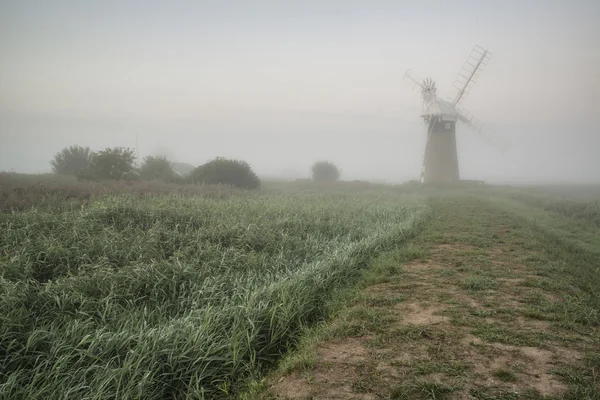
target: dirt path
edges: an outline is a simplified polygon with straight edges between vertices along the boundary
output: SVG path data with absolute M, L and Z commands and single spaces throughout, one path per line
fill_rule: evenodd
M 598 385 L 597 378 L 582 370 L 591 357 L 600 360 L 600 336 L 597 328 L 586 323 L 585 314 L 594 311 L 577 302 L 579 290 L 570 285 L 567 278 L 556 274 L 557 262 L 544 252 L 525 224 L 483 201 L 471 199 L 467 202 L 458 200 L 438 202 L 434 220 L 415 242 L 411 260 L 381 276 L 378 283 L 365 287 L 354 303 L 336 317 L 314 345 L 303 349 L 296 363 L 271 378 L 268 398 L 295 399 L 483 399 L 597 398 L 593 386 Z

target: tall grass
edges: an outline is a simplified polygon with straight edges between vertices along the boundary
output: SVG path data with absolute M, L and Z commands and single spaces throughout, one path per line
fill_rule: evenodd
M 429 210 L 418 198 L 395 195 L 325 193 L 321 194 L 292 193 L 234 196 L 223 199 L 167 196 L 141 199 L 133 196 L 103 197 L 85 207 L 71 210 L 35 209 L 25 212 L 0 214 L 0 311 L 0 398 L 133 399 L 225 398 L 273 364 L 289 347 L 294 346 L 303 326 L 322 319 L 328 312 L 326 305 L 332 293 L 356 281 L 377 251 L 410 235 Z

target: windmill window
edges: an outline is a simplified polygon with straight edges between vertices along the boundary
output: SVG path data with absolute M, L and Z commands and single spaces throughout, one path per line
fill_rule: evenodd
M 449 122 L 446 122 L 445 125 L 445 129 L 450 129 L 451 125 Z

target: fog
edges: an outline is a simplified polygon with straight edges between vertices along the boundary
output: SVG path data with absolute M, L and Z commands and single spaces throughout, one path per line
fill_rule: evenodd
M 177 161 L 199 165 L 219 155 L 244 159 L 263 177 L 307 178 L 311 163 L 326 159 L 338 164 L 344 178 L 396 182 L 419 178 L 426 136 L 420 117 L 421 95 L 400 82 L 407 68 L 434 80 L 443 98 L 475 43 L 493 52 L 490 61 L 463 105 L 493 130 L 508 150 L 490 145 L 462 125 L 457 129 L 460 177 L 495 182 L 600 182 L 600 137 L 594 117 L 600 101 L 600 3 L 595 1 L 492 1 L 415 2 L 395 1 L 156 1 L 40 1 L 17 0 L 0 2 L 0 169 L 32 173 L 50 171 L 49 159 L 62 148 L 74 144 L 99 149 L 110 146 L 138 147 L 140 156 L 162 153 Z

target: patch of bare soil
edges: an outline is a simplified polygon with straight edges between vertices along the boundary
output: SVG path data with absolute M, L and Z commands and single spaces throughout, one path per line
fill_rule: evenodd
M 320 345 L 318 349 L 318 352 L 320 360 L 327 363 L 348 363 L 353 364 L 362 361 L 364 361 L 368 354 L 363 344 L 368 338 L 352 338 L 348 337 L 343 340 L 334 342 L 326 342 Z
M 495 388 L 501 387 L 505 383 L 494 374 L 500 371 L 510 371 L 516 378 L 511 388 L 516 391 L 522 391 L 528 389 L 533 389 L 543 396 L 551 396 L 566 392 L 567 388 L 566 384 L 556 375 L 551 374 L 551 371 L 564 362 L 565 349 L 561 348 L 543 349 L 532 347 L 525 347 L 514 346 L 498 343 L 489 343 L 477 337 L 467 334 L 461 342 L 467 350 L 472 372 L 485 380 L 473 386 L 476 387 L 481 386 Z M 570 360 L 577 360 L 581 356 L 576 352 L 571 350 L 568 351 Z
M 372 285 L 366 288 L 362 291 L 363 294 L 370 295 L 379 295 L 383 293 L 387 293 L 394 292 L 398 291 L 398 284 L 386 283 L 380 283 L 378 284 Z
M 443 288 L 444 292 L 448 294 L 452 298 L 456 301 L 465 304 L 470 307 L 477 309 L 482 308 L 481 304 L 469 294 L 462 290 L 456 285 L 448 285 Z
M 444 252 L 448 252 L 467 251 L 474 250 L 475 248 L 474 246 L 461 243 L 445 243 L 443 244 L 438 244 L 435 249 L 433 253 L 439 253 L 440 251 Z
M 504 256 L 506 252 L 506 249 L 502 246 L 498 246 L 491 248 L 488 252 L 490 256 L 495 257 L 500 256 Z
M 439 305 L 432 306 L 427 308 L 417 303 L 406 302 L 408 303 L 401 303 L 395 307 L 399 312 L 400 320 L 402 324 L 417 325 L 432 325 L 448 321 L 448 317 L 438 314 L 445 309 Z
M 360 380 L 359 367 L 371 356 L 363 344 L 369 340 L 369 336 L 358 338 L 348 338 L 338 341 L 329 341 L 320 344 L 317 350 L 319 364 L 309 373 L 302 374 L 295 372 L 280 378 L 271 388 L 272 392 L 277 398 L 288 399 L 309 399 L 313 400 L 338 399 L 374 400 L 378 398 L 374 394 L 357 392 L 354 387 L 356 382 Z
M 368 400 L 374 400 L 378 397 L 371 393 L 356 393 L 353 388 L 353 383 L 357 378 L 356 374 L 346 369 L 324 368 L 319 368 L 319 371 L 312 377 L 307 377 L 301 376 L 296 372 L 283 378 L 272 387 L 272 391 L 276 398 L 282 399 L 305 400 L 324 400 L 331 399 L 340 400 L 345 399 Z
M 283 377 L 276 383 L 272 386 L 272 390 L 277 397 L 288 399 L 310 399 L 312 395 L 312 388 L 305 378 L 300 376 L 299 372 L 294 372 L 287 376 Z
M 519 328 L 531 329 L 540 332 L 548 332 L 552 330 L 552 324 L 548 321 L 532 319 L 530 318 L 526 318 L 522 316 L 517 316 L 515 321 Z
M 430 270 L 434 268 L 434 264 L 429 260 L 420 260 L 416 261 L 411 261 L 405 264 L 403 267 L 405 271 L 410 272 L 414 271 L 416 272 Z

